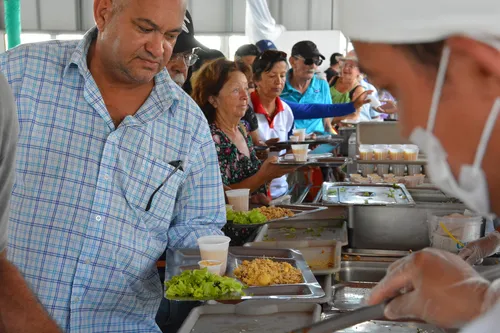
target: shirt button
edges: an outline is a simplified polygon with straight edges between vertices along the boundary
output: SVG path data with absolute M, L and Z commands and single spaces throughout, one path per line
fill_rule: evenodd
M 101 216 L 97 215 L 95 219 L 97 220 L 95 221 L 99 221 L 97 222 L 101 221 L 102 217 L 101 219 Z
M 104 180 L 108 181 L 110 178 L 108 174 L 105 174 L 104 176 Z
M 89 263 L 90 265 L 90 259 L 87 259 L 83 262 L 88 265 Z
M 80 297 L 75 297 L 74 300 L 75 303 L 80 302 Z

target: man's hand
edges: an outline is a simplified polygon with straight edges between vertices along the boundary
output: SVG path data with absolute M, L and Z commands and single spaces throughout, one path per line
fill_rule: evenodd
M 499 294 L 496 290 L 496 286 L 491 287 L 489 282 L 484 279 L 469 265 L 457 256 L 447 252 L 429 248 L 415 253 L 392 264 L 389 268 L 386 276 L 373 290 L 368 300 L 369 305 L 377 304 L 389 299 L 394 298 L 385 308 L 385 315 L 389 320 L 409 318 L 419 319 L 446 328 L 459 328 L 476 318 L 492 307 L 499 298 Z

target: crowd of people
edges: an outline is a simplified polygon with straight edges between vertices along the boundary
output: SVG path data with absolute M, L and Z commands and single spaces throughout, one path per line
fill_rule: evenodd
M 271 145 L 277 141 L 286 141 L 294 129 L 304 129 L 308 135 L 334 134 L 343 121 L 373 120 L 399 111 L 395 100 L 384 88 L 391 89 L 414 110 L 433 94 L 430 89 L 420 89 L 423 96 L 415 97 L 414 82 L 425 82 L 425 73 L 439 70 L 435 94 L 446 93 L 442 83 L 448 61 L 456 69 L 451 75 L 467 72 L 469 80 L 449 79 L 457 85 L 451 91 L 463 92 L 463 101 L 447 106 L 452 112 L 471 102 L 476 109 L 491 107 L 491 99 L 496 101 L 489 117 L 494 123 L 500 109 L 498 101 L 498 50 L 490 48 L 491 43 L 464 37 L 452 37 L 445 41 L 403 45 L 376 35 L 377 31 L 353 29 L 352 34 L 357 53 L 332 54 L 325 80 L 316 74 L 326 58 L 312 41 L 298 41 L 287 55 L 268 40 L 239 47 L 234 62 L 196 42 L 191 18 L 183 0 L 172 0 L 155 3 L 136 0 L 94 1 L 95 27 L 80 41 L 54 42 L 24 45 L 0 55 L 0 103 L 0 331 L 5 332 L 161 332 L 155 320 L 162 299 L 162 289 L 155 264 L 166 248 L 195 247 L 199 236 L 220 234 L 225 221 L 224 189 L 250 188 L 255 202 L 266 203 L 288 192 L 287 175 L 295 171 L 272 163 L 285 152 L 279 150 L 263 161 L 256 157 L 255 147 Z M 494 307 L 498 298 L 497 283 L 489 284 L 456 256 L 426 249 L 395 264 L 368 301 L 374 304 L 397 296 L 386 309 L 388 318 L 415 317 L 447 327 L 460 327 Z M 494 168 L 486 166 L 496 158 L 483 156 L 490 138 L 497 136 L 488 125 L 483 136 L 480 131 L 488 116 L 478 116 L 477 139 L 466 143 L 457 150 L 444 134 L 449 130 L 442 124 L 436 133 L 450 153 L 448 166 L 444 151 L 433 133 L 433 124 L 425 131 L 425 116 L 404 118 L 403 129 L 407 133 L 418 125 L 412 136 L 437 163 L 428 166 L 441 186 L 484 214 L 497 213 Z M 472 170 L 478 182 L 457 184 L 452 172 L 457 173 L 467 160 L 457 151 L 478 141 L 483 152 Z M 460 255 L 472 263 L 499 250 L 500 237 L 495 233 L 469 245 Z M 384 104 L 373 109 L 369 101 L 378 95 L 373 83 L 383 88 Z M 455 300 L 472 302 L 474 307 L 458 305 Z M 490 179 L 491 207 L 485 178 Z M 410 286 L 410 294 L 399 295 L 402 288 Z M 435 117 L 437 106 L 434 102 L 429 117 Z M 384 23 L 374 14 L 374 27 Z M 391 67 L 396 66 L 407 73 L 402 76 Z M 385 54 L 381 58 L 368 57 L 369 53 Z M 360 60 L 368 73 L 361 73 Z

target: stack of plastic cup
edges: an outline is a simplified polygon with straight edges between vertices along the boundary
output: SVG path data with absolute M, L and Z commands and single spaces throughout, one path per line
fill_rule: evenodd
M 235 190 L 230 190 L 225 192 L 229 202 L 229 204 L 233 206 L 233 210 L 236 211 L 248 211 L 249 209 L 249 199 L 250 189 L 239 189 Z
M 392 173 L 396 176 L 401 177 L 405 175 L 405 173 L 406 165 L 392 165 Z
M 383 177 L 384 174 L 388 174 L 389 172 L 389 165 L 387 164 L 377 164 L 377 174 L 382 177 Z
M 422 168 L 420 165 L 408 165 L 408 174 L 409 176 L 413 176 L 419 174 L 421 174 Z
M 375 166 L 372 164 L 359 164 L 360 169 L 363 177 L 367 177 L 369 174 L 373 174 L 374 172 Z

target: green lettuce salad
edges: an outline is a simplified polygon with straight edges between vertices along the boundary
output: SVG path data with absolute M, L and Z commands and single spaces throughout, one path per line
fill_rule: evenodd
M 179 276 L 175 276 L 169 281 L 165 282 L 166 289 L 165 294 L 166 299 L 185 298 L 191 298 L 203 300 L 211 299 L 216 300 L 225 297 L 235 297 L 244 296 L 243 285 L 233 278 L 219 276 L 211 273 L 206 268 L 201 270 L 191 270 L 182 272 Z
M 257 209 L 254 209 L 248 212 L 236 212 L 232 210 L 227 210 L 227 221 L 231 221 L 235 224 L 261 224 L 267 222 L 267 218 Z

